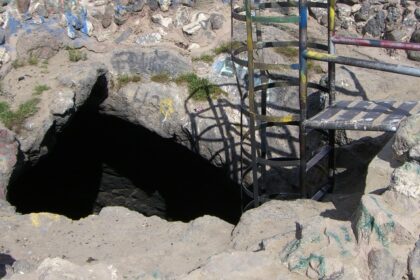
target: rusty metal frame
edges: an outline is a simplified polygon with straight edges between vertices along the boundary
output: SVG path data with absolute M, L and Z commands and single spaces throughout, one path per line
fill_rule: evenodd
M 329 106 L 335 105 L 335 65 L 340 64 L 406 75 L 420 77 L 420 69 L 412 67 L 375 61 L 365 60 L 349 57 L 340 56 L 336 55 L 336 44 L 393 49 L 410 50 L 420 50 L 420 43 L 393 42 L 394 41 L 344 37 L 335 34 L 335 0 L 328 0 L 328 53 L 324 53 L 310 50 L 307 49 L 306 41 L 308 40 L 307 35 L 307 11 L 309 6 L 306 0 L 300 0 L 299 4 L 300 18 L 300 47 L 301 62 L 300 65 L 300 71 L 306 74 L 307 59 L 311 59 L 321 61 L 328 62 L 328 74 Z M 328 148 L 331 152 L 329 154 L 329 186 L 324 186 L 313 196 L 318 199 L 327 190 L 332 191 L 335 186 L 335 130 L 339 125 L 337 122 L 336 126 L 332 125 L 327 128 L 329 132 L 329 139 Z M 367 123 L 362 130 L 372 130 L 393 131 L 387 126 L 374 126 Z M 301 95 L 306 94 L 307 82 L 305 75 L 300 75 L 300 81 Z M 303 123 L 304 128 L 301 133 L 306 133 L 309 122 L 305 123 L 306 119 Z M 301 177 L 304 182 L 306 173 L 301 167 Z
M 300 196 L 318 199 L 328 190 L 332 190 L 335 185 L 335 126 L 325 127 L 328 137 L 328 144 L 311 158 L 307 158 L 307 135 L 314 129 L 308 126 L 307 113 L 308 87 L 319 89 L 328 92 L 328 102 L 331 107 L 335 104 L 336 87 L 335 82 L 336 64 L 342 64 L 413 76 L 420 77 L 420 69 L 412 67 L 340 56 L 336 55 L 336 44 L 409 50 L 420 50 L 420 44 L 343 37 L 335 35 L 335 0 L 328 0 L 327 3 L 311 2 L 304 0 L 261 3 L 260 0 L 243 0 L 243 6 L 235 8 L 231 0 L 231 7 L 232 39 L 235 21 L 244 22 L 246 26 L 247 37 L 245 43 L 241 46 L 232 47 L 231 54 L 233 63 L 248 68 L 248 85 L 247 93 L 242 95 L 242 116 L 248 118 L 248 131 L 241 127 L 241 157 L 247 157 L 250 161 L 250 165 L 243 166 L 242 181 L 243 193 L 252 201 L 243 208 L 256 207 L 268 199 L 264 192 L 265 173 L 267 166 L 294 166 L 299 168 L 299 178 Z M 274 125 L 293 125 L 299 127 L 299 158 L 267 158 L 266 128 Z M 281 117 L 267 115 L 266 104 L 267 90 L 271 88 L 291 86 L 299 85 L 299 114 L 291 114 Z M 308 42 L 307 30 L 308 26 L 308 7 L 326 8 L 328 15 L 328 32 L 327 45 L 316 43 Z M 285 23 L 299 23 L 299 41 L 276 41 L 270 42 L 264 41 L 261 26 Z M 269 63 L 257 55 L 267 48 L 286 47 L 299 47 L 299 63 L 290 65 Z M 308 171 L 319 163 L 324 157 L 328 157 L 328 184 L 323 186 L 315 195 L 308 193 L 306 185 Z M 309 59 L 328 62 L 328 83 L 326 88 L 308 82 L 308 71 L 307 67 Z M 274 17 L 261 15 L 260 10 L 281 7 L 298 7 L 299 12 L 297 16 Z M 269 71 L 281 71 L 286 69 L 291 70 L 298 70 L 298 77 L 284 77 L 272 82 L 268 82 L 267 73 L 273 77 Z M 254 78 L 257 71 L 262 78 L 262 85 L 255 85 Z M 245 179 L 252 171 L 252 189 L 245 183 Z M 244 139 L 251 139 L 250 151 L 244 148 Z M 262 142 L 257 144 L 257 132 Z M 241 58 L 243 53 L 247 53 L 247 59 Z M 260 98 L 260 106 L 256 101 L 256 96 Z
M 250 166 L 242 166 L 242 182 L 243 194 L 251 199 L 250 203 L 243 208 L 256 207 L 270 198 L 265 194 L 265 174 L 267 166 L 276 167 L 293 166 L 297 167 L 301 166 L 301 159 L 288 157 L 276 158 L 267 158 L 266 129 L 271 126 L 280 125 L 291 125 L 303 128 L 302 114 L 289 114 L 285 116 L 272 116 L 267 114 L 266 101 L 268 89 L 277 87 L 298 86 L 300 78 L 296 75 L 269 82 L 267 76 L 274 77 L 266 71 L 278 71 L 291 70 L 295 71 L 299 69 L 299 63 L 290 65 L 286 64 L 272 64 L 265 62 L 262 53 L 265 48 L 286 47 L 299 47 L 299 41 L 274 41 L 270 42 L 264 41 L 261 26 L 270 24 L 293 23 L 299 23 L 299 16 L 277 17 L 269 17 L 261 16 L 260 10 L 281 7 L 296 7 L 300 4 L 296 1 L 263 3 L 257 0 L 251 5 L 250 0 L 243 0 L 243 7 L 233 8 L 233 1 L 231 1 L 232 17 L 232 39 L 234 20 L 246 23 L 247 36 L 245 44 L 231 49 L 232 61 L 236 64 L 247 68 L 249 77 L 254 77 L 257 71 L 261 78 L 261 85 L 255 85 L 253 78 L 248 79 L 248 90 L 244 97 L 248 102 L 248 106 L 243 101 L 242 113 L 248 120 L 248 130 L 242 133 L 241 157 L 247 157 L 250 161 Z M 287 193 L 279 193 L 278 196 L 299 197 L 306 194 L 301 186 L 303 192 Z M 307 43 L 312 48 L 322 51 L 327 51 L 329 47 L 316 43 Z M 252 190 L 245 183 L 245 178 L 252 172 Z M 244 148 L 244 139 L 249 139 L 251 143 L 250 150 Z M 311 84 L 307 85 L 321 90 L 327 90 L 318 85 Z M 322 3 L 315 3 L 310 4 L 317 7 L 327 7 Z M 306 159 L 306 150 L 300 151 L 300 157 Z M 247 53 L 247 60 L 240 57 L 242 53 Z M 257 133 L 260 137 L 262 143 L 257 143 Z M 261 101 L 259 105 L 255 102 L 258 96 Z M 301 136 L 300 143 L 305 140 Z M 299 112 L 306 112 L 306 108 Z

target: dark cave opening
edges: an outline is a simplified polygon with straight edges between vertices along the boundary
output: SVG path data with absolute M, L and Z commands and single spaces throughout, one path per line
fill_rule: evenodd
M 99 211 L 103 206 L 125 206 L 149 216 L 157 215 L 168 220 L 188 221 L 203 215 L 213 215 L 235 224 L 241 215 L 240 192 L 238 185 L 229 179 L 225 170 L 213 166 L 206 160 L 170 139 L 165 139 L 148 130 L 112 116 L 100 114 L 98 110 L 98 90 L 103 91 L 103 87 L 99 86 L 92 93 L 90 100 L 84 108 L 77 112 L 62 133 L 58 137 L 53 149 L 33 167 L 26 168 L 19 177 L 15 179 L 9 187 L 8 199 L 21 213 L 40 212 L 51 212 L 65 215 L 73 219 L 78 219 Z

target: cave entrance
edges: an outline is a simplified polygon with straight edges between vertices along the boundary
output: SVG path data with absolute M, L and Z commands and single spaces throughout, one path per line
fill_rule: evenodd
M 157 215 L 168 220 L 188 221 L 203 215 L 213 215 L 235 224 L 240 217 L 240 188 L 228 178 L 226 171 L 215 167 L 206 160 L 170 139 L 164 139 L 144 128 L 111 116 L 100 114 L 97 106 L 87 106 L 76 114 L 62 133 L 58 135 L 56 144 L 51 152 L 32 167 L 28 168 L 9 186 L 8 199 L 21 213 L 40 212 L 42 211 L 63 214 L 75 220 L 100 211 L 103 206 L 124 206 L 148 216 Z

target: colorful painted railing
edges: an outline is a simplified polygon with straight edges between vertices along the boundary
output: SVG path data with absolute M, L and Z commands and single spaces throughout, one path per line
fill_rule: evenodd
M 402 118 L 419 109 L 419 101 L 405 102 L 395 107 L 390 105 L 396 102 L 381 102 L 357 101 L 352 105 L 348 102 L 335 102 L 335 65 L 340 64 L 412 76 L 420 77 L 420 69 L 413 67 L 336 55 L 335 44 L 407 50 L 420 50 L 420 44 L 416 43 L 399 42 L 339 36 L 335 34 L 335 0 L 328 0 L 328 54 L 308 49 L 307 22 L 309 5 L 306 0 L 300 0 L 299 4 L 300 20 L 299 52 L 300 56 L 300 97 L 306 101 L 308 84 L 307 75 L 307 59 L 328 62 L 328 68 L 329 108 L 310 119 L 306 119 L 305 106 L 301 107 L 301 134 L 306 134 L 308 129 L 327 129 L 329 133 L 328 153 L 320 151 L 313 159 L 321 160 L 324 156 L 329 155 L 329 187 L 324 187 L 313 196 L 318 199 L 325 191 L 334 187 L 335 183 L 335 157 L 334 153 L 335 129 L 341 129 L 385 131 L 395 131 Z M 301 186 L 305 188 L 306 173 L 310 167 L 302 157 L 300 167 Z M 306 147 L 305 138 L 302 138 L 301 147 L 301 153 Z M 311 166 L 316 166 L 316 160 L 310 160 Z

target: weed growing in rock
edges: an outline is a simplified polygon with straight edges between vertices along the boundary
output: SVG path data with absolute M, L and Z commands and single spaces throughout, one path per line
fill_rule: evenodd
M 29 58 L 28 59 L 28 64 L 31 65 L 37 65 L 39 61 L 38 57 L 35 55 L 31 54 Z
M 116 88 L 117 90 L 132 82 L 140 82 L 141 80 L 141 76 L 137 74 L 121 74 L 123 75 L 119 75 L 117 78 Z
M 232 41 L 228 42 L 224 42 L 222 43 L 217 47 L 212 50 L 212 54 L 202 54 L 201 56 L 195 57 L 192 58 L 192 61 L 202 61 L 206 63 L 213 63 L 214 60 L 216 56 L 221 54 L 224 53 L 230 53 L 232 46 L 234 49 L 243 45 L 241 42 L 237 41 Z
M 0 101 L 0 119 L 2 115 L 10 109 L 9 106 L 6 102 L 2 101 L 1 103 Z
M 151 81 L 159 83 L 166 84 L 170 82 L 171 81 L 171 77 L 166 73 L 162 73 L 154 75 L 151 77 Z
M 320 74 L 324 73 L 324 72 L 321 66 L 313 61 L 308 61 L 307 66 L 308 71 L 308 75 L 315 74 Z
M 243 45 L 244 44 L 238 41 L 231 41 L 229 42 L 224 42 L 222 43 L 217 47 L 213 50 L 214 54 L 217 55 L 224 53 L 230 53 L 232 47 L 234 49 L 239 47 Z
M 215 55 L 205 54 L 202 55 L 198 57 L 193 57 L 192 60 L 195 61 L 202 61 L 206 63 L 213 63 L 214 59 L 215 59 Z
M 198 77 L 195 73 L 188 73 L 190 74 L 185 74 L 178 77 L 175 81 L 178 85 L 183 84 L 187 84 L 189 93 L 192 99 L 198 101 L 205 101 L 209 97 L 213 99 L 223 94 L 224 95 L 227 93 L 218 86 L 213 84 L 207 79 Z
M 317 74 L 321 74 L 325 72 L 324 71 L 320 65 L 315 63 L 311 63 L 310 65 L 308 62 L 308 69 L 313 72 Z M 312 62 L 311 60 L 310 62 Z
M 35 114 L 39 110 L 38 105 L 41 99 L 34 98 L 22 103 L 16 111 L 12 111 L 9 106 L 6 102 L 0 102 L 0 119 L 6 127 L 10 129 L 14 129 L 18 131 L 21 127 L 24 121 L 29 117 Z
M 47 69 L 48 68 L 48 64 L 49 64 L 48 60 L 43 60 L 42 62 L 42 66 L 41 64 L 40 68 Z
M 15 69 L 25 66 L 25 62 L 22 60 L 17 59 L 12 62 L 12 67 Z
M 50 88 L 50 87 L 44 84 L 39 85 L 35 86 L 33 91 L 33 95 L 40 95 L 45 91 L 49 90 Z
M 86 59 L 87 61 L 87 54 L 79 50 L 75 49 L 68 49 L 69 60 L 72 62 L 77 62 L 81 60 L 85 61 Z
M 274 48 L 274 50 L 277 54 L 288 57 L 289 58 L 294 58 L 298 57 L 299 51 L 299 49 L 294 47 L 276 47 L 278 48 Z

